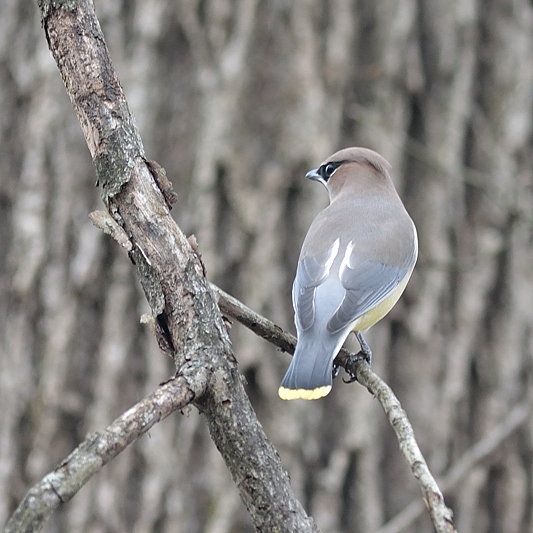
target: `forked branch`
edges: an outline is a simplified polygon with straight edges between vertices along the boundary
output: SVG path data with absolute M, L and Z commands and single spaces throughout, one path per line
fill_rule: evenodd
M 367 388 L 370 393 L 377 398 L 385 412 L 396 434 L 401 451 L 408 463 L 421 489 L 424 501 L 428 509 L 436 531 L 440 533 L 452 533 L 456 531 L 453 521 L 453 513 L 446 505 L 441 491 L 430 471 L 417 443 L 413 429 L 399 401 L 388 385 L 375 374 L 366 362 L 359 360 L 354 364 L 352 370 L 360 383 Z M 218 297 L 218 301 L 222 312 L 238 321 L 265 339 L 287 352 L 293 353 L 296 342 L 295 338 L 282 330 L 272 322 L 259 315 L 217 287 L 212 285 Z M 349 352 L 343 349 L 337 357 L 337 364 L 344 366 L 349 356 Z

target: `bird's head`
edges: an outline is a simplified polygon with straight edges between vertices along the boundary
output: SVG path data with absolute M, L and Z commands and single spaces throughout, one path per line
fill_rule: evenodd
M 347 182 L 357 182 L 358 179 L 368 179 L 368 169 L 375 178 L 383 177 L 387 180 L 391 179 L 388 172 L 391 167 L 389 163 L 379 154 L 369 149 L 357 147 L 353 147 L 340 150 L 329 157 L 317 168 L 310 171 L 306 174 L 306 178 L 318 181 L 324 185 L 332 196 L 336 189 L 340 189 Z

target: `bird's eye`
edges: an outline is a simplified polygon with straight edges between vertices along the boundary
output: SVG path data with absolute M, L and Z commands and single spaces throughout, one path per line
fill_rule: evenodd
M 343 163 L 341 162 L 333 162 L 335 163 L 330 163 L 326 164 L 323 168 L 323 175 L 326 180 L 328 180 L 339 166 Z

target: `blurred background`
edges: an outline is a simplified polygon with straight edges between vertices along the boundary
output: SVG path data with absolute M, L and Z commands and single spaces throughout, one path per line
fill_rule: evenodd
M 527 0 L 180 0 L 96 0 L 96 7 L 118 75 L 140 129 L 147 155 L 165 167 L 180 197 L 172 213 L 184 232 L 196 234 L 210 280 L 280 325 L 293 331 L 290 291 L 299 249 L 310 221 L 327 202 L 326 190 L 302 177 L 338 148 L 360 144 L 382 153 L 393 166 L 393 179 L 419 230 L 420 258 L 407 291 L 391 314 L 370 332 L 375 371 L 391 385 L 405 407 L 432 472 L 441 480 L 477 442 L 493 442 L 481 459 L 448 486 L 445 494 L 461 533 L 533 532 L 533 431 L 530 418 L 503 440 L 500 427 L 516 405 L 533 400 L 533 183 L 532 175 L 533 7 Z M 2 0 L 0 7 L 0 525 L 32 485 L 55 466 L 90 432 L 100 430 L 175 371 L 139 318 L 149 309 L 124 251 L 88 221 L 88 212 L 103 208 L 87 147 L 45 40 L 36 3 Z M 421 495 L 380 406 L 361 386 L 336 380 L 331 394 L 322 401 L 284 403 L 276 392 L 290 358 L 235 323 L 230 333 L 249 394 L 265 430 L 278 449 L 298 497 L 324 533 L 374 533 Z M 177 414 L 158 425 L 103 470 L 48 522 L 45 532 L 121 532 L 251 533 L 253 529 L 236 489 L 195 408 L 185 416 Z M 426 532 L 432 528 L 424 512 L 421 518 L 391 531 Z

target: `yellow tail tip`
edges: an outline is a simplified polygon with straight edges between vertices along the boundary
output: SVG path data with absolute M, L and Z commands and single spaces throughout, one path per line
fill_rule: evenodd
M 332 386 L 328 384 L 327 386 L 323 386 L 313 389 L 290 389 L 283 387 L 279 387 L 278 392 L 281 399 L 286 400 L 304 399 L 305 400 L 314 400 L 319 399 L 328 395 L 331 390 Z

